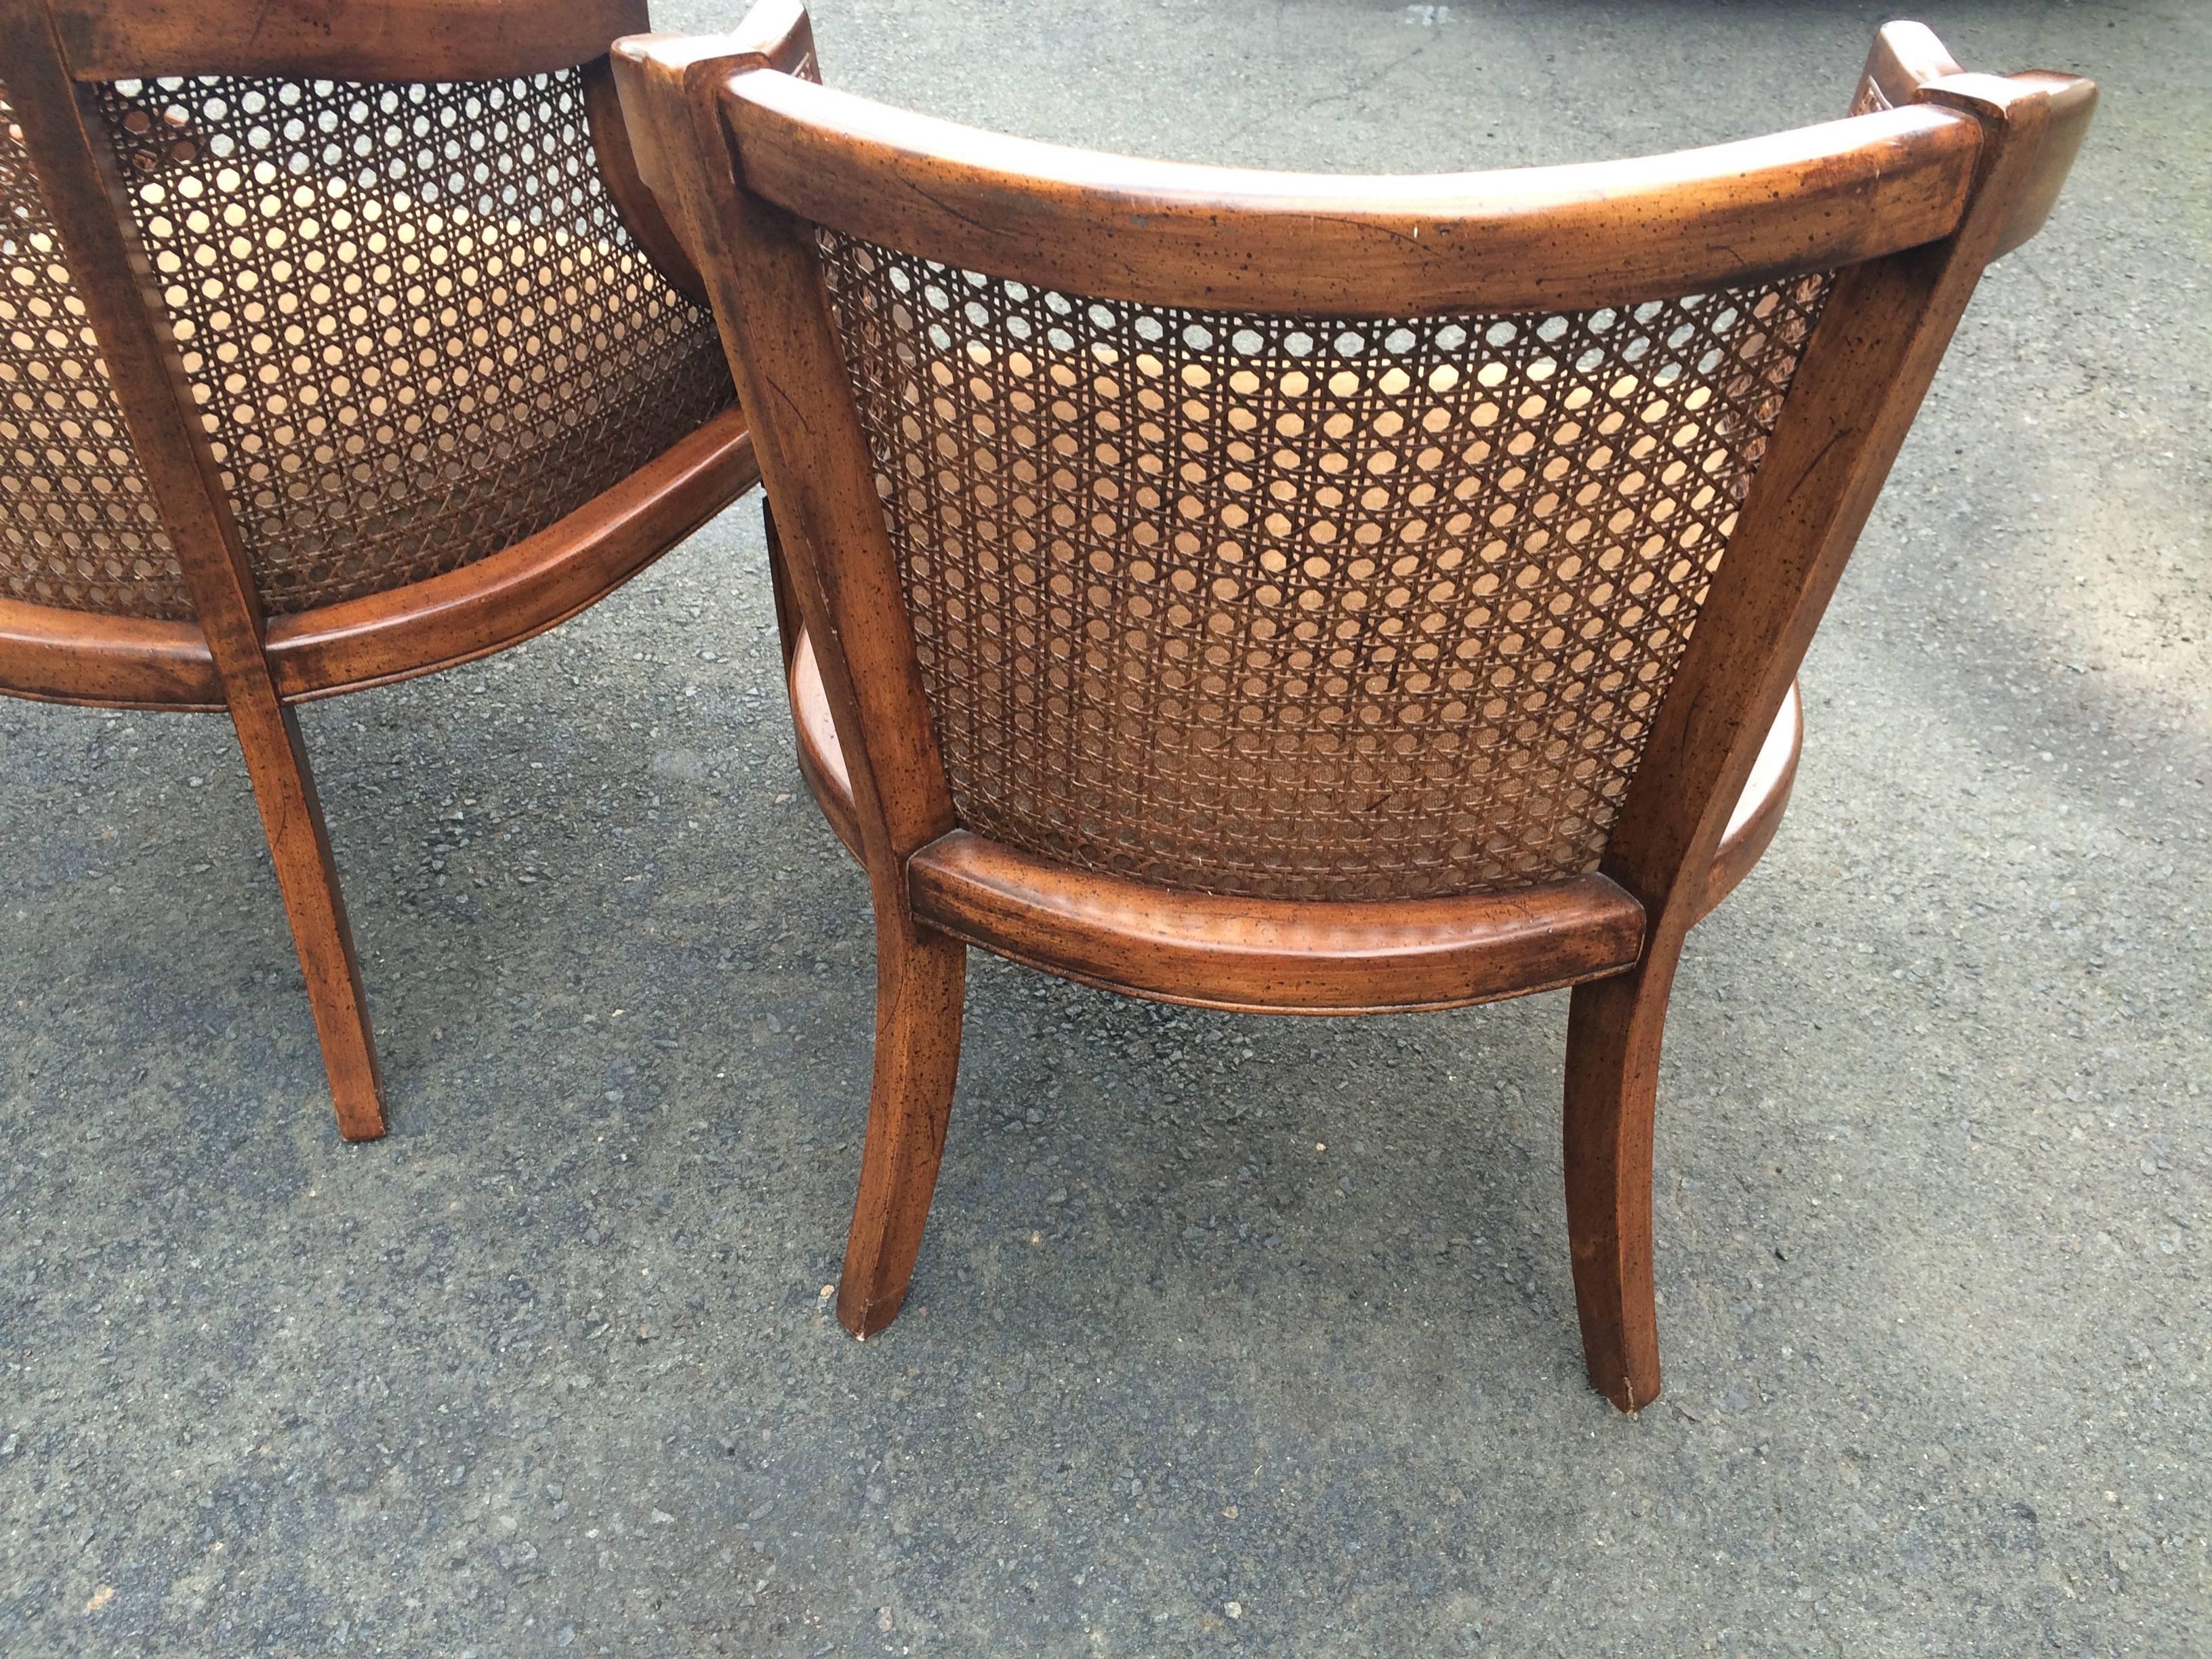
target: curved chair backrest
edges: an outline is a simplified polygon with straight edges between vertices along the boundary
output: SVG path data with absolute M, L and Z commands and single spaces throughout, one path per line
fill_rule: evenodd
M 1402 898 L 1518 886 L 1594 868 L 1723 552 L 1830 281 L 1823 275 L 1709 286 L 1686 298 L 1537 310 L 1374 308 L 1321 317 L 1271 302 L 1224 310 L 1182 296 L 1146 302 L 972 271 L 838 231 L 829 240 L 828 286 L 908 601 L 932 718 L 963 824 L 1014 846 L 1171 884 L 1264 896 Z
M 0 96 L 0 210 L 6 214 L 0 301 L 0 599 L 125 617 L 189 621 L 200 612 L 189 565 L 221 566 L 234 547 L 259 614 L 283 617 L 386 592 L 471 564 L 549 526 L 632 474 L 730 404 L 732 394 L 696 275 L 635 174 L 604 58 L 609 40 L 645 24 L 644 0 L 391 0 L 373 6 L 289 0 L 253 9 L 254 27 L 219 0 L 5 0 L 11 47 Z M 179 502 L 203 481 L 215 501 Z
M 907 1297 L 951 1115 L 969 946 L 1131 994 L 1224 1009 L 1342 1014 L 1462 1005 L 1573 985 L 1561 1133 L 1571 1250 L 1589 1378 L 1625 1410 L 1659 1394 L 1650 1182 L 1661 1034 L 1684 935 L 1774 833 L 1796 750 L 1795 670 L 1982 268 L 2040 222 L 2094 92 L 2064 77 L 1933 75 L 1903 34 L 1872 78 L 1909 89 L 1899 106 L 1760 141 L 1614 165 L 1413 179 L 1328 178 L 1159 165 L 1012 141 L 886 110 L 782 72 L 808 59 L 804 11 L 772 0 L 730 41 L 618 41 L 612 59 L 646 179 L 673 203 L 711 294 L 759 444 L 802 771 L 835 829 L 867 864 L 878 928 L 874 1081 L 837 1316 L 857 1335 L 884 1329 Z
M 1610 164 L 1416 178 L 1297 176 L 1138 161 L 1004 138 L 895 111 L 775 71 L 769 49 L 724 54 L 643 40 L 618 44 L 614 67 L 645 146 L 695 158 L 673 184 L 722 319 L 853 784 L 871 866 L 897 863 L 955 825 L 1065 866 L 1218 893 L 1312 900 L 1411 899 L 1551 887 L 1601 866 L 1656 913 L 1701 873 L 1979 270 L 2047 203 L 2071 151 L 2051 139 L 2063 77 L 1943 76 L 1896 107 L 1751 143 Z M 765 39 L 800 15 L 780 0 L 750 27 Z

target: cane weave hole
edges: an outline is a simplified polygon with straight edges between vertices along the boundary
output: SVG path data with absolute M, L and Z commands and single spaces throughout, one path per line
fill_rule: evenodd
M 1332 319 L 1199 313 L 1073 296 L 946 266 L 824 231 L 827 285 L 904 582 L 932 717 L 961 821 L 979 833 L 1072 863 L 1182 887 L 1250 896 L 1377 899 L 1507 890 L 1594 869 L 1826 294 L 1825 275 L 1583 313 Z
M 1863 79 L 1849 112 L 1853 117 L 1888 110 L 1893 106 L 1879 85 L 1870 76 Z
M 100 350 L 33 175 L 20 127 L 0 86 L 0 595 L 30 603 L 137 617 L 188 620 L 195 612 L 128 435 Z
M 233 77 L 114 83 L 100 88 L 100 105 L 266 608 L 284 614 L 391 588 L 459 568 L 542 530 L 639 469 L 733 400 L 713 320 L 659 276 L 624 229 L 597 169 L 579 70 L 504 82 L 426 85 Z

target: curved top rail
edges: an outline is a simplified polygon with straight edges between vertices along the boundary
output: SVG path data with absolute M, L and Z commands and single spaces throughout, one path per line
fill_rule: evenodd
M 808 221 L 961 268 L 1153 305 L 1329 314 L 1596 308 L 1854 263 L 1948 236 L 1960 219 L 1980 141 L 1978 123 L 1954 111 L 1917 106 L 1675 154 L 1600 163 L 1431 175 L 1368 176 L 1275 173 L 1140 160 L 1012 138 L 902 110 L 757 68 L 731 76 L 721 100 L 748 189 Z
M 73 79 L 84 82 L 207 76 L 274 76 L 368 82 L 440 82 L 501 79 L 569 68 L 605 55 L 612 39 L 647 27 L 646 0 L 258 0 L 249 8 L 234 0 L 52 0 L 51 11 Z

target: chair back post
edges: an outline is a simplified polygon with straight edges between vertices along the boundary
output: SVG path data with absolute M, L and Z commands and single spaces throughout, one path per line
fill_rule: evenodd
M 153 501 L 185 578 L 239 738 L 293 926 L 343 1133 L 348 1139 L 373 1139 L 385 1133 L 381 1080 L 353 939 L 335 878 L 331 850 L 295 715 L 280 702 L 265 651 L 265 618 L 237 524 L 199 417 L 108 147 L 93 141 L 98 120 L 91 88 L 73 82 L 46 0 L 0 0 L 0 25 L 15 46 L 8 87 L 42 193 L 96 337 Z
M 811 232 L 799 218 L 745 190 L 720 104 L 723 89 L 751 76 L 813 72 L 811 28 L 803 7 L 780 0 L 750 15 L 745 34 L 705 40 L 643 37 L 617 42 L 611 60 L 645 177 L 674 208 L 704 271 L 743 403 L 753 415 L 757 458 L 773 501 L 784 568 L 811 641 L 851 780 L 862 846 L 881 922 L 902 929 L 911 919 L 905 865 L 911 854 L 954 827 L 953 804 L 934 738 L 893 550 L 872 489 L 872 460 L 848 395 Z M 805 438 L 804 453 L 787 451 L 792 433 Z
M 586 71 L 587 96 L 592 99 L 595 136 L 604 111 L 609 131 L 620 133 L 619 155 L 601 156 L 611 185 L 619 173 L 622 192 L 634 185 L 655 221 L 667 228 L 694 289 L 687 287 L 702 305 L 712 308 L 708 288 L 678 175 L 690 143 L 689 85 L 759 66 L 817 78 L 810 18 L 797 0 L 755 4 L 734 33 L 714 36 L 633 33 L 615 41 L 606 58 Z M 664 139 L 658 125 L 665 119 L 677 123 Z
M 1914 102 L 1920 87 L 1933 80 L 1962 72 L 1962 68 L 1929 27 L 1915 21 L 1893 21 L 1881 26 L 1869 51 L 1851 106 L 1851 113 L 1856 114 L 1901 106 Z
M 238 528 L 209 448 L 107 147 L 94 139 L 99 118 L 71 76 L 46 0 L 0 0 L 0 21 L 13 43 L 8 86 L 34 170 L 109 373 L 131 439 L 142 460 L 154 504 L 185 574 L 218 671 L 234 697 L 258 680 L 267 685 L 260 605 Z
M 1959 112 L 1978 122 L 1982 136 L 1964 212 L 1950 236 L 1845 269 L 1828 298 L 1740 514 L 1738 526 L 1618 818 L 1601 869 L 1646 904 L 1645 960 L 1667 970 L 1697 913 L 1709 866 L 1728 818 L 1982 271 L 2000 250 L 2020 204 L 2045 185 L 2052 94 L 2041 77 L 1956 74 L 1922 85 L 1915 101 Z
M 635 144 L 629 131 L 609 59 L 602 55 L 580 66 L 582 95 L 596 162 L 617 211 L 648 261 L 673 286 L 703 309 L 711 307 L 706 286 L 696 261 L 640 173 Z

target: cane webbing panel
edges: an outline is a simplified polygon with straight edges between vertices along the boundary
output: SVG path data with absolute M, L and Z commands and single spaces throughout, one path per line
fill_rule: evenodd
M 461 567 L 543 529 L 653 459 L 733 399 L 713 320 L 653 270 L 623 228 L 596 167 L 579 70 L 509 81 L 422 86 L 232 78 L 116 83 L 99 88 L 100 106 L 268 610 L 283 614 L 380 591 Z
M 99 348 L 34 178 L 20 127 L 0 86 L 0 595 L 31 603 L 140 617 L 188 620 L 195 612 L 126 431 Z
M 825 231 L 828 287 L 908 595 L 932 715 L 961 820 L 975 831 L 1055 858 L 1175 885 L 1256 896 L 1379 899 L 1508 890 L 1595 868 L 1829 283 L 1825 276 L 1589 313 L 1336 320 L 1190 313 L 1066 295 L 944 266 Z

